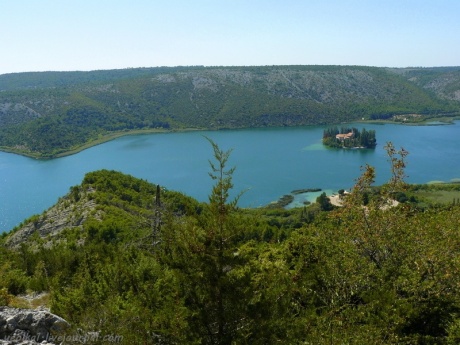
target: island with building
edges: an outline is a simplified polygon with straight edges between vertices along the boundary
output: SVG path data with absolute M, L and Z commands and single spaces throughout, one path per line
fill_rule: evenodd
M 366 130 L 364 127 L 361 131 L 356 128 L 340 127 L 342 128 L 334 127 L 330 127 L 332 128 L 325 129 L 323 133 L 323 137 L 322 141 L 325 146 L 336 148 L 375 148 L 376 144 L 376 135 L 375 130 Z

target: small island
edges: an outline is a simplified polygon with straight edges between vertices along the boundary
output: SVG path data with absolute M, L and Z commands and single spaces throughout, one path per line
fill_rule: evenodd
M 366 130 L 364 127 L 361 131 L 356 128 L 352 128 L 342 127 L 340 129 L 337 127 L 333 127 L 324 130 L 323 135 L 322 143 L 326 146 L 336 148 L 376 148 L 376 135 L 375 130 Z

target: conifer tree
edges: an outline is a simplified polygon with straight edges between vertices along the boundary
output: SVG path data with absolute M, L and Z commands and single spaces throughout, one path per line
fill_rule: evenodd
M 249 288 L 250 280 L 249 273 L 244 270 L 244 260 L 238 254 L 239 236 L 243 227 L 236 210 L 238 197 L 230 201 L 230 192 L 233 186 L 232 177 L 235 168 L 226 169 L 231 151 L 223 151 L 212 140 L 208 139 L 213 149 L 214 161 L 209 161 L 211 169 L 209 175 L 215 182 L 210 194 L 208 203 L 203 205 L 203 211 L 190 218 L 165 219 L 162 229 L 162 239 L 165 244 L 161 246 L 162 260 L 173 271 L 181 290 L 180 299 L 184 301 L 184 306 L 187 310 L 187 322 L 191 332 L 188 336 L 189 341 L 197 340 L 203 344 L 233 344 L 238 338 L 242 339 L 241 330 L 249 330 L 247 314 Z

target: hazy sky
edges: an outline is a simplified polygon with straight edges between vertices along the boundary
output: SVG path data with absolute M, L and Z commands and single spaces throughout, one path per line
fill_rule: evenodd
M 0 0 L 0 74 L 14 72 L 59 70 L 84 70 L 183 65 L 289 65 L 294 64 L 392 66 L 396 67 L 419 66 L 460 66 L 460 0 L 71 0 Z

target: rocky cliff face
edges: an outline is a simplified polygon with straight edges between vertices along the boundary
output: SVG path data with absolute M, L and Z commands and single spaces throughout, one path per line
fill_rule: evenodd
M 11 345 L 15 344 L 28 345 L 38 344 L 47 345 L 59 344 L 63 341 L 64 333 L 70 326 L 68 322 L 44 309 L 31 310 L 6 307 L 0 307 L 0 345 Z
M 83 192 L 78 192 L 76 201 L 75 195 L 71 193 L 60 199 L 57 204 L 52 207 L 42 214 L 31 217 L 25 224 L 9 236 L 5 242 L 6 246 L 15 248 L 19 247 L 21 243 L 24 243 L 34 238 L 34 234 L 37 234 L 41 239 L 50 244 L 54 240 L 56 240 L 59 234 L 66 229 L 80 228 L 89 215 L 96 208 L 96 202 L 89 196 L 94 190 L 88 190 Z M 93 214 L 97 219 L 97 214 Z

